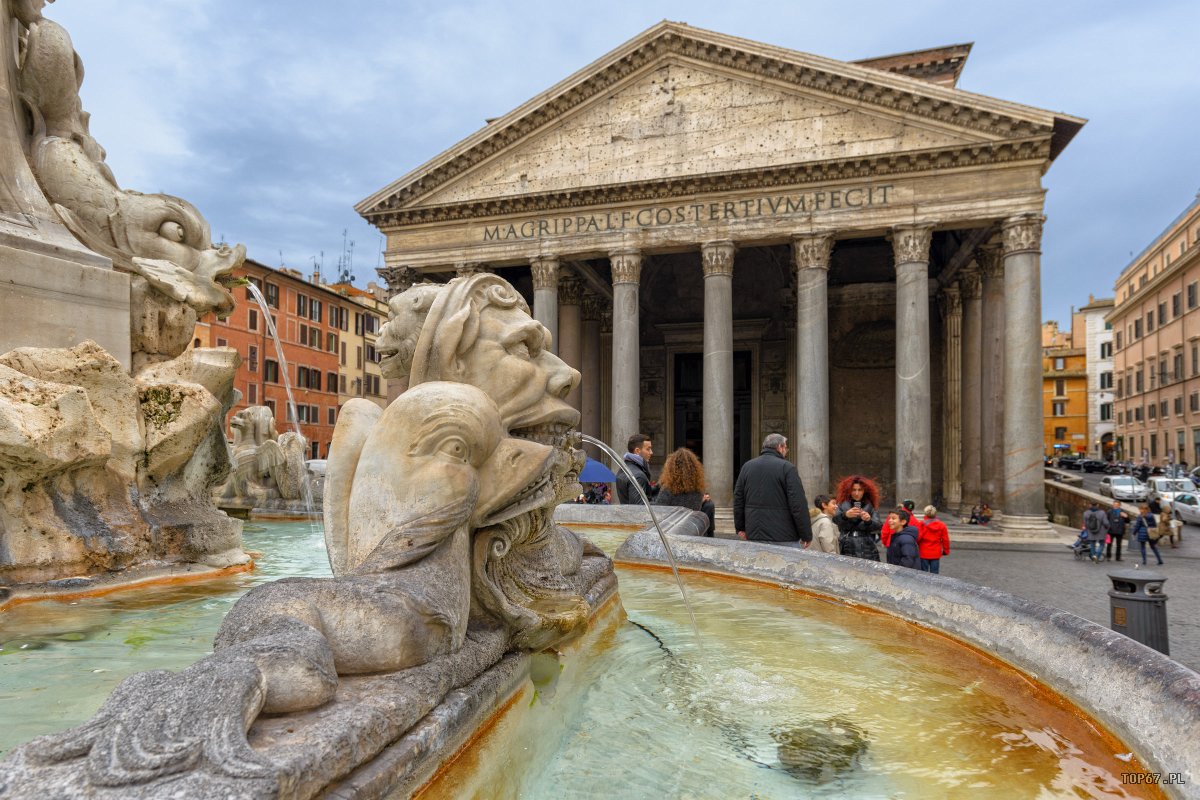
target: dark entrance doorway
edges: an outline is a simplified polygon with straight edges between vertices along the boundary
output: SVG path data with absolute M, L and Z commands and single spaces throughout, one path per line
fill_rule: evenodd
M 686 447 L 694 451 L 700 459 L 704 461 L 703 420 L 703 353 L 677 353 L 674 357 L 673 381 L 674 393 L 674 415 L 673 448 Z M 743 463 L 756 455 L 752 440 L 752 386 L 753 364 L 751 351 L 735 351 L 733 355 L 734 399 L 733 442 L 735 479 Z

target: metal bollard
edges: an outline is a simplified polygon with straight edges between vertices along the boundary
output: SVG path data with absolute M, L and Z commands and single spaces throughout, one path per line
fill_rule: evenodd
M 1111 629 L 1169 656 L 1168 631 L 1166 609 L 1167 596 L 1163 592 L 1163 584 L 1166 579 L 1162 574 L 1146 571 L 1123 570 L 1108 574 L 1114 587 L 1108 592 L 1110 600 Z

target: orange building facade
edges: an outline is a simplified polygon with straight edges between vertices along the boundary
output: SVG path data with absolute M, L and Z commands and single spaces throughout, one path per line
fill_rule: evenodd
M 1073 319 L 1072 333 L 1060 332 L 1055 321 L 1043 324 L 1043 362 L 1044 454 L 1050 457 L 1085 454 L 1088 450 L 1088 416 L 1089 402 L 1086 348 L 1082 346 L 1075 347 L 1075 328 Z
M 1157 464 L 1200 463 L 1200 196 L 1122 271 L 1115 284 L 1115 306 L 1106 318 L 1114 330 L 1114 375 L 1116 379 L 1116 437 L 1118 457 Z

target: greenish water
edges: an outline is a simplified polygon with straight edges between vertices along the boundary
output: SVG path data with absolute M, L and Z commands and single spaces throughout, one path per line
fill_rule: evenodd
M 212 641 L 220 622 L 238 598 L 255 585 L 288 576 L 330 576 L 322 530 L 305 522 L 273 522 L 248 524 L 244 537 L 246 550 L 256 553 L 254 572 L 177 587 L 156 587 L 76 600 L 28 603 L 0 613 L 0 753 L 39 735 L 71 727 L 90 718 L 120 681 L 136 672 L 155 669 L 179 670 L 211 652 Z
M 1085 797 L 1161 796 L 1151 789 L 1121 786 L 1119 773 L 1133 767 L 1113 758 L 1124 748 L 1095 729 L 1089 720 L 1020 675 L 967 648 L 896 619 L 777 589 L 686 575 L 704 644 L 699 648 L 670 572 L 619 569 L 621 601 L 630 621 L 613 623 L 586 652 L 564 658 L 559 681 L 520 713 L 507 715 L 479 747 L 462 775 L 452 774 L 424 796 L 453 798 L 730 797 L 750 798 Z M 0 750 L 87 720 L 122 678 L 142 669 L 181 669 L 207 654 L 222 617 L 244 592 L 259 583 L 290 575 L 327 576 L 329 571 L 322 534 L 305 523 L 262 523 L 246 531 L 246 548 L 259 553 L 256 572 L 184 587 L 155 589 L 61 603 L 30 603 L 0 614 Z M 581 530 L 611 554 L 629 531 Z

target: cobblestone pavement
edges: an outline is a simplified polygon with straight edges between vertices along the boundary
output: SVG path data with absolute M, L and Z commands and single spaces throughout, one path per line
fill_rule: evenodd
M 1068 611 L 1107 627 L 1111 624 L 1108 591 L 1112 586 L 1107 573 L 1141 564 L 1136 541 L 1131 555 L 1127 551 L 1122 561 L 1097 564 L 1082 560 L 1077 561 L 1065 545 L 1036 542 L 1020 543 L 969 541 L 965 535 L 956 542 L 952 533 L 951 554 L 941 561 L 941 574 L 1000 589 Z M 1168 631 L 1171 657 L 1200 673 L 1200 526 L 1186 525 L 1181 545 L 1175 550 L 1164 542 L 1159 545 L 1165 564 L 1160 567 L 1155 565 L 1153 554 L 1147 548 L 1148 566 L 1139 568 L 1153 570 L 1166 576 Z

